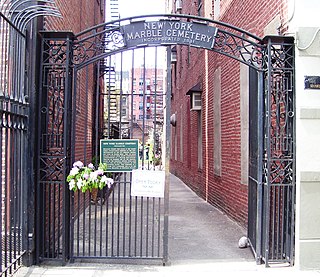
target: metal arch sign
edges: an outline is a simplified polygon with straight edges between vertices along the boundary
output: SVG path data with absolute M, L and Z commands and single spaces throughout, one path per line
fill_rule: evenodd
M 186 22 L 174 20 L 160 20 L 158 21 L 145 21 L 131 22 L 129 25 L 121 26 L 121 31 L 123 35 L 125 46 L 129 48 L 148 45 L 149 46 L 163 45 L 180 44 L 188 45 L 200 48 L 211 49 L 213 48 L 218 28 L 197 22 Z

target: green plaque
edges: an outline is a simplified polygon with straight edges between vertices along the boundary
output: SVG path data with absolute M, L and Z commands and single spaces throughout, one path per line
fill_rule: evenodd
M 100 141 L 100 161 L 107 164 L 107 171 L 112 172 L 129 172 L 134 169 L 138 169 L 138 139 L 104 139 Z

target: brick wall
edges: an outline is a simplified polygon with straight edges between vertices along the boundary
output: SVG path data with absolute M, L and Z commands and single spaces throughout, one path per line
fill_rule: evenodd
M 76 124 L 75 123 L 76 132 L 75 141 L 72 141 L 75 147 L 75 160 L 80 160 L 87 164 L 91 162 L 95 153 L 92 149 L 93 139 L 95 134 L 94 127 L 96 107 L 95 106 L 96 78 L 96 68 L 97 64 L 91 64 L 86 67 L 78 71 L 76 75 L 76 89 L 74 89 L 72 97 L 76 104 L 75 116 Z M 44 29 L 49 31 L 70 31 L 76 34 L 84 30 L 104 22 L 104 12 L 101 8 L 101 0 L 94 0 L 90 1 L 84 0 L 56 0 L 56 4 L 62 15 L 62 18 L 54 17 L 45 17 L 44 22 Z M 54 240 L 56 235 L 59 234 L 58 230 L 62 228 L 63 220 L 63 215 L 62 211 L 63 203 L 62 191 L 60 186 L 45 186 L 44 190 L 49 193 L 45 201 L 46 208 L 43 216 L 45 217 L 42 228 L 44 228 L 46 244 L 54 249 L 54 246 L 64 247 L 60 242 Z M 55 88 L 50 91 L 52 98 L 64 99 L 64 84 L 59 88 Z M 78 206 L 84 207 L 85 201 L 76 199 L 74 203 L 75 207 L 75 215 L 79 212 Z M 62 122 L 59 131 L 55 125 L 52 134 L 62 133 Z M 51 100 L 51 105 L 58 105 Z M 103 87 L 101 79 L 99 84 Z
M 62 14 L 62 18 L 52 17 L 47 17 L 45 21 L 45 26 L 46 30 L 56 30 L 73 31 L 75 34 L 88 28 L 96 25 L 104 21 L 103 18 L 103 11 L 101 11 L 101 0 L 94 0 L 90 1 L 86 0 L 55 0 L 56 4 Z
M 78 71 L 76 78 L 77 78 L 76 121 L 76 129 L 80 135 L 76 135 L 76 139 L 75 143 L 76 147 L 76 155 L 75 159 L 84 161 L 86 164 L 91 162 L 93 154 L 92 153 L 93 124 L 95 115 L 93 106 L 95 103 L 94 95 L 95 95 L 95 65 L 91 64 L 86 68 Z M 46 30 L 65 31 L 71 31 L 75 34 L 101 23 L 104 22 L 104 10 L 100 0 L 87 1 L 85 0 L 57 0 L 56 4 L 62 15 L 62 18 L 54 17 L 46 17 L 45 20 L 44 27 Z
M 177 76 L 173 81 L 173 92 L 172 113 L 177 113 L 177 118 L 182 116 L 187 118 L 184 128 L 183 141 L 184 160 L 175 160 L 175 156 L 171 156 L 171 171 L 183 180 L 199 195 L 237 221 L 241 225 L 246 226 L 247 220 L 247 184 L 241 184 L 241 132 L 240 109 L 240 64 L 235 60 L 213 52 L 207 53 L 208 66 L 205 70 L 205 51 L 198 49 L 190 49 L 186 46 L 177 46 L 178 60 L 176 66 L 173 66 L 173 76 Z M 231 0 L 221 1 L 220 12 L 220 21 L 239 27 L 260 37 L 264 37 L 264 29 L 276 16 L 280 17 L 281 22 L 285 23 L 287 16 L 287 0 L 256 1 Z M 221 176 L 214 174 L 214 149 L 215 145 L 214 136 L 214 125 L 215 121 L 214 114 L 214 72 L 221 66 Z M 202 82 L 202 133 L 202 146 L 203 168 L 198 170 L 197 119 L 197 111 L 189 111 L 189 96 L 186 96 L 187 91 L 199 81 Z M 182 14 L 189 14 L 198 15 L 197 1 L 184 1 Z M 171 147 L 180 152 L 180 140 L 178 131 L 173 130 L 173 134 L 179 137 L 172 141 Z M 212 5 L 203 5 L 212 7 L 212 11 L 206 11 L 201 14 L 213 14 L 214 4 L 219 1 L 212 1 Z M 187 114 L 179 113 L 182 104 Z M 280 26 L 279 31 L 285 31 L 287 26 Z M 173 142 L 177 142 L 176 147 Z

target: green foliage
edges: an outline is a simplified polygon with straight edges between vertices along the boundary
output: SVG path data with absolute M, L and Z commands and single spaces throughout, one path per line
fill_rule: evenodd
M 100 163 L 97 170 L 91 162 L 87 167 L 80 161 L 78 161 L 73 164 L 73 168 L 71 169 L 66 181 L 69 183 L 69 189 L 75 191 L 79 190 L 83 192 L 89 191 L 91 192 L 93 188 L 102 189 L 106 186 L 111 187 L 114 181 L 113 179 L 108 177 L 110 175 L 106 172 L 107 168 L 107 164 L 103 163 Z

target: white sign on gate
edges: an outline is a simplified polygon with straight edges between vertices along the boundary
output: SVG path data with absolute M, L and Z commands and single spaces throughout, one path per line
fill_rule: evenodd
M 165 171 L 141 170 L 133 170 L 132 173 L 132 177 L 131 196 L 135 196 L 156 197 L 163 198 L 164 196 L 165 180 Z

